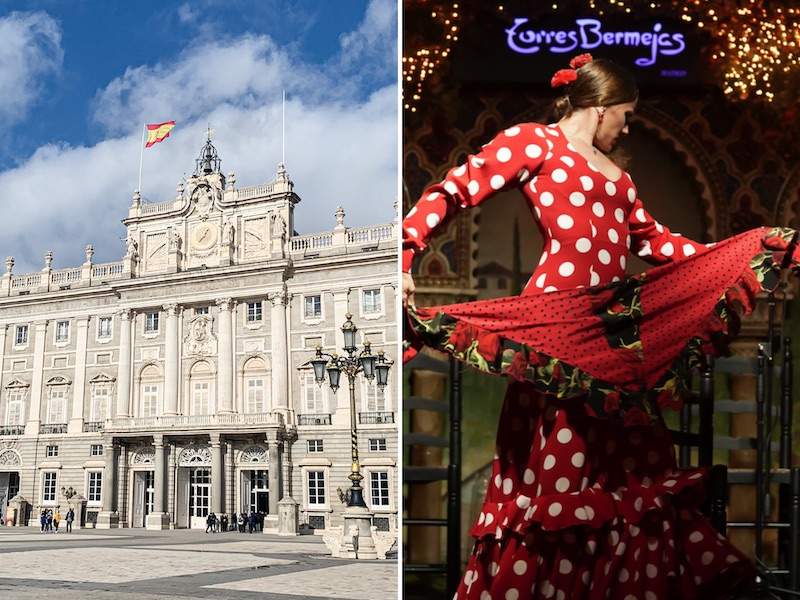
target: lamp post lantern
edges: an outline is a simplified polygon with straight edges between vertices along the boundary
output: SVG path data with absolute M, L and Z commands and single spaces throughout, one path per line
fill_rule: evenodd
M 325 371 L 328 375 L 328 384 L 335 393 L 339 388 L 342 373 L 347 377 L 349 388 L 351 431 L 351 473 L 347 476 L 351 483 L 347 500 L 347 507 L 356 506 L 366 508 L 361 483 L 363 479 L 361 472 L 358 451 L 355 387 L 356 378 L 360 373 L 369 381 L 377 380 L 378 388 L 383 389 L 388 383 L 389 370 L 393 362 L 387 359 L 383 351 L 379 351 L 377 355 L 372 354 L 371 345 L 367 340 L 359 353 L 356 343 L 356 335 L 358 328 L 352 320 L 352 315 L 347 313 L 345 322 L 341 328 L 343 334 L 345 355 L 324 353 L 319 345 L 316 349 L 316 356 L 306 363 L 312 366 L 316 382 L 321 385 L 325 383 Z
M 373 354 L 370 343 L 365 340 L 362 351 L 358 350 L 356 342 L 357 327 L 352 320 L 352 315 L 348 313 L 342 327 L 344 355 L 323 352 L 321 347 L 317 347 L 315 356 L 305 364 L 312 366 L 316 383 L 323 386 L 327 373 L 328 384 L 335 393 L 339 389 L 342 375 L 346 376 L 349 389 L 351 449 L 351 471 L 348 477 L 351 485 L 346 496 L 346 504 L 342 550 L 346 553 L 352 553 L 352 558 L 372 558 L 376 556 L 371 535 L 371 517 L 364 499 L 362 484 L 364 478 L 361 472 L 358 451 L 358 447 L 355 387 L 357 377 L 360 373 L 369 381 L 376 381 L 377 386 L 382 390 L 388 383 L 389 372 L 393 362 L 386 357 L 383 351 Z M 355 540 L 351 535 L 351 531 L 357 531 Z

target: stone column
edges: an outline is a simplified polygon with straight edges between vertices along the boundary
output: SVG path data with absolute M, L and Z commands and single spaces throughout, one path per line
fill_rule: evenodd
M 8 329 L 8 325 L 2 324 L 0 327 L 0 386 L 2 386 L 2 376 L 4 364 L 5 352 L 7 336 Z
M 114 502 L 116 494 L 116 465 L 115 456 L 117 448 L 112 439 L 105 439 L 103 445 L 105 464 L 103 473 L 102 488 L 102 507 L 97 519 L 97 529 L 104 529 L 117 528 L 119 524 L 119 515 L 114 509 Z
M 286 288 L 268 296 L 271 303 L 271 355 L 272 361 L 271 384 L 271 402 L 273 409 L 277 410 L 286 416 L 289 408 L 288 389 L 288 375 L 289 365 L 286 312 L 288 301 L 288 296 Z
M 268 486 L 269 490 L 268 501 L 268 514 L 265 518 L 264 533 L 275 533 L 279 531 L 279 499 L 283 497 L 281 489 L 281 463 L 279 447 L 279 432 L 275 431 L 267 434 L 265 438 L 268 454 Z
M 234 485 L 234 453 L 233 444 L 230 442 L 226 442 L 226 453 L 224 462 L 225 478 L 225 501 L 224 512 L 230 516 L 235 510 Z
M 129 456 L 128 447 L 125 445 L 121 445 L 118 450 L 117 463 L 117 475 L 115 479 L 117 484 L 116 502 L 119 526 L 124 527 L 127 521 L 129 512 L 127 505 L 128 490 Z
M 165 510 L 165 499 L 167 484 L 167 468 L 165 452 L 164 437 L 158 434 L 153 436 L 153 442 L 155 453 L 154 488 L 154 501 L 153 512 L 147 515 L 146 520 L 146 529 L 163 530 L 169 528 L 169 515 Z
M 233 354 L 232 331 L 232 312 L 233 303 L 230 298 L 220 298 L 215 301 L 219 309 L 218 322 L 218 331 L 219 335 L 218 346 L 218 379 L 217 412 L 221 414 L 233 412 Z
M 175 303 L 164 305 L 163 308 L 167 315 L 166 323 L 165 342 L 166 349 L 165 366 L 165 372 L 164 415 L 178 415 L 178 369 L 179 364 L 178 347 L 178 315 L 179 307 Z
M 334 309 L 334 324 L 336 352 L 344 355 L 344 338 L 341 329 L 346 320 L 346 316 L 349 312 L 349 289 L 339 289 L 333 291 Z M 344 377 L 343 383 L 334 395 L 333 406 L 328 407 L 332 415 L 332 422 L 335 426 L 350 429 L 350 409 L 349 388 Z
M 130 392 L 132 355 L 131 334 L 131 327 L 132 313 L 128 308 L 117 312 L 120 322 L 120 336 L 118 370 L 116 392 L 117 390 L 116 406 L 113 412 L 114 417 L 123 417 L 130 416 Z
M 76 342 L 75 367 L 75 374 L 73 390 L 72 407 L 70 420 L 68 424 L 68 433 L 81 433 L 83 429 L 85 397 L 86 353 L 89 321 L 90 317 L 85 316 L 76 318 L 77 335 Z M 106 409 L 110 411 L 110 407 Z
M 298 512 L 298 503 L 291 495 L 292 490 L 291 481 L 291 446 L 297 439 L 297 432 L 294 430 L 286 430 L 283 434 L 280 441 L 283 451 L 281 458 L 282 476 L 282 497 L 278 504 L 279 526 L 278 535 L 291 536 L 297 535 L 299 531 Z
M 25 432 L 25 436 L 38 436 L 41 419 L 41 401 L 43 389 L 44 361 L 44 356 L 47 325 L 47 320 L 43 321 L 38 321 L 34 323 L 35 332 L 33 341 L 34 345 L 34 352 L 32 378 L 30 397 L 30 404 Z
M 211 456 L 211 509 L 218 517 L 223 513 L 224 483 L 223 458 L 221 440 L 219 434 L 210 434 Z

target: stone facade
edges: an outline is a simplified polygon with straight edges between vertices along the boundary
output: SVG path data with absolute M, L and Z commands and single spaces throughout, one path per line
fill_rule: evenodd
M 319 530 L 340 524 L 343 507 L 338 490 L 350 486 L 350 407 L 348 391 L 316 386 L 306 363 L 319 343 L 326 352 L 342 351 L 341 326 L 349 312 L 359 329 L 359 337 L 396 360 L 397 223 L 348 229 L 340 208 L 332 231 L 298 236 L 294 230 L 294 210 L 300 200 L 282 164 L 272 183 L 237 189 L 234 174 L 222 175 L 216 150 L 209 139 L 198 158 L 195 173 L 178 187 L 174 201 L 147 204 L 135 193 L 126 219 L 125 255 L 121 261 L 95 265 L 91 245 L 80 268 L 53 270 L 50 252 L 40 273 L 15 275 L 11 256 L 0 287 L 0 510 L 17 494 L 31 505 L 29 524 L 36 524 L 41 508 L 58 506 L 66 514 L 67 496 L 84 504 L 87 525 L 162 528 L 205 527 L 206 512 L 229 513 L 254 509 L 266 513 L 265 529 L 278 531 L 279 506 L 297 505 L 298 523 Z M 396 528 L 397 399 L 391 381 L 400 371 L 394 368 L 384 394 L 367 381 L 358 381 L 356 407 L 365 495 L 379 528 Z

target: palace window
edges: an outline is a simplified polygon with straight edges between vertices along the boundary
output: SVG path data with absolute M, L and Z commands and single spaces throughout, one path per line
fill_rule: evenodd
M 101 444 L 94 444 L 90 445 L 90 456 L 103 456 L 103 445 Z
M 247 323 L 254 323 L 261 322 L 263 314 L 262 311 L 262 302 L 248 302 L 247 305 Z
M 145 314 L 145 333 L 157 333 L 159 330 L 159 312 L 149 312 Z
M 308 447 L 308 453 L 319 453 L 323 452 L 323 439 L 312 439 L 307 441 Z
M 209 414 L 209 382 L 205 381 L 193 383 L 192 402 L 192 415 L 204 415 Z
M 28 342 L 28 325 L 17 325 L 15 331 L 15 345 L 26 345 Z
M 316 319 L 322 317 L 322 312 L 321 295 L 310 295 L 304 297 L 304 318 L 309 319 Z
M 370 474 L 370 498 L 372 506 L 390 506 L 389 487 L 389 477 L 387 471 L 372 471 Z
M 246 383 L 247 413 L 259 413 L 264 412 L 264 378 L 247 378 Z
M 373 289 L 367 289 L 363 290 L 362 299 L 362 312 L 366 315 L 382 313 L 382 296 L 380 287 Z
M 112 317 L 100 317 L 98 321 L 98 339 L 110 339 L 112 336 Z
M 87 494 L 87 499 L 89 503 L 101 503 L 102 485 L 102 472 L 96 471 L 88 471 Z
M 387 411 L 386 387 L 382 388 L 374 381 L 363 380 L 363 406 L 365 412 L 383 412 Z
M 51 503 L 56 501 L 57 472 L 43 472 L 42 499 L 43 503 Z
M 94 383 L 92 387 L 91 416 L 91 420 L 96 422 L 105 420 L 108 415 L 108 408 L 110 401 L 110 393 L 111 391 L 109 383 Z
M 206 315 L 210 314 L 209 313 L 209 308 L 208 306 L 205 306 L 201 307 L 195 307 L 194 312 L 195 316 Z
M 324 471 L 307 471 L 308 481 L 308 502 L 309 506 L 323 506 L 326 504 L 325 481 L 325 475 Z
M 18 425 L 22 424 L 23 392 L 21 389 L 7 389 L 6 394 L 6 412 L 4 421 L 5 425 L 10 426 Z
M 314 377 L 313 373 L 303 375 L 303 392 L 304 403 L 303 410 L 304 414 L 323 414 L 327 411 L 325 410 L 326 402 L 326 388 L 317 384 Z
M 142 416 L 147 417 L 156 416 L 159 392 L 159 388 L 158 384 L 144 384 L 142 387 Z
M 369 438 L 369 451 L 386 451 L 387 449 L 386 438 Z
M 55 334 L 55 343 L 65 343 L 69 341 L 69 321 L 64 320 L 62 321 L 57 321 L 56 325 Z
M 50 458 L 54 457 L 58 457 L 59 451 L 59 449 L 57 445 L 49 445 L 47 446 L 46 447 L 46 457 Z
M 60 385 L 50 388 L 48 401 L 47 424 L 61 424 L 66 423 L 66 386 Z

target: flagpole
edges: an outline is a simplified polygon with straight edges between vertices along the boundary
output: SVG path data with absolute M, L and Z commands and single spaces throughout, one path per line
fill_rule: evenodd
M 142 135 L 142 139 L 140 149 L 140 159 L 138 181 L 138 186 L 137 190 L 141 196 L 141 183 L 142 175 L 143 153 L 145 141 L 146 128 L 146 124 L 143 124 Z
M 285 166 L 285 90 L 284 88 L 282 99 L 282 162 Z

